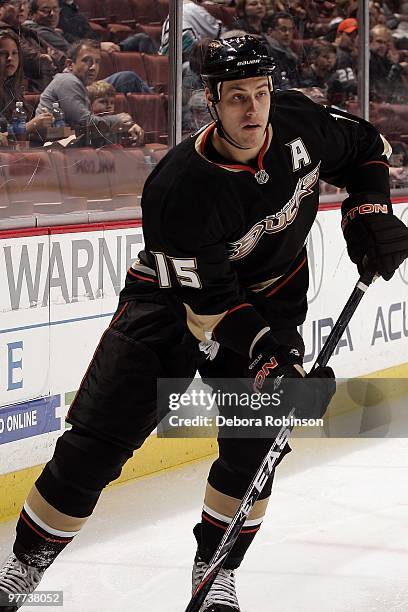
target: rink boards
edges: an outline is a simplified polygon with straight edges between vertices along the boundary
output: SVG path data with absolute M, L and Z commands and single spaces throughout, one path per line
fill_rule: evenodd
M 41 467 L 50 458 L 56 438 L 65 430 L 64 418 L 101 335 L 116 308 L 117 299 L 127 269 L 143 246 L 142 228 L 136 221 L 87 226 L 48 228 L 0 234 L 0 313 L 0 519 L 15 513 Z M 341 340 L 331 361 L 337 375 L 342 377 L 361 376 L 385 370 L 385 376 L 406 376 L 408 336 L 408 265 L 404 264 L 388 284 L 380 279 L 372 286 Z M 312 364 L 357 279 L 357 270 L 348 258 L 340 228 L 340 210 L 322 207 L 308 241 L 310 268 L 309 311 L 307 320 L 301 329 L 306 345 L 306 367 Z M 125 466 L 121 481 L 147 474 L 213 453 L 216 447 L 213 440 L 158 440 L 152 435 L 141 452 Z M 408 223 L 408 202 L 396 202 L 395 213 Z

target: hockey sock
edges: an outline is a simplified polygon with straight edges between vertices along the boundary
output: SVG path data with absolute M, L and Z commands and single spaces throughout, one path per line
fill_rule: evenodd
M 13 549 L 14 553 L 19 560 L 28 565 L 33 566 L 40 570 L 44 570 L 49 567 L 58 555 L 72 540 L 79 531 L 65 531 L 56 529 L 49 526 L 38 517 L 26 502 L 21 512 L 16 529 L 16 538 Z
M 202 522 L 196 525 L 193 530 L 198 544 L 199 555 L 204 562 L 208 563 L 216 550 L 228 526 L 231 521 L 231 517 L 221 514 L 204 504 L 202 515 Z M 263 516 L 256 518 L 247 520 L 244 525 L 224 565 L 225 569 L 234 569 L 238 568 L 242 561 L 246 552 L 253 540 L 263 521 Z

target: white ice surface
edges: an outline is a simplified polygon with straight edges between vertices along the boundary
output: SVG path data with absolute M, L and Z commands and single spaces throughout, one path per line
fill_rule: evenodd
M 407 486 L 408 440 L 338 440 L 294 440 L 295 450 L 279 468 L 266 520 L 238 573 L 238 592 L 243 612 L 402 612 L 408 610 L 408 490 Z M 144 612 L 183 612 L 188 601 L 191 564 L 195 549 L 191 528 L 199 517 L 204 485 L 210 462 L 204 461 L 156 476 L 115 487 L 105 492 L 93 516 L 80 535 L 47 571 L 40 586 L 40 590 L 64 590 L 64 608 L 29 607 L 22 610 L 61 612 L 121 611 Z M 14 537 L 14 522 L 0 524 L 0 551 L 2 558 L 8 554 Z

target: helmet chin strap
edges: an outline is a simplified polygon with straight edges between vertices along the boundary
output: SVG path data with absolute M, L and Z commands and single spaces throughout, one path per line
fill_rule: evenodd
M 223 127 L 222 123 L 215 105 L 213 102 L 211 109 L 209 106 L 209 111 L 212 118 L 214 119 L 219 137 L 225 140 L 232 146 L 238 149 L 243 150 L 249 150 L 253 147 L 244 147 L 240 145 L 230 136 L 227 133 Z

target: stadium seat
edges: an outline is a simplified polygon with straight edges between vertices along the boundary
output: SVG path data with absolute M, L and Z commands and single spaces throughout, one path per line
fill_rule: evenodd
M 162 24 L 163 23 L 169 14 L 169 0 L 157 0 L 157 9 L 159 20 Z
M 115 113 L 126 113 L 130 114 L 130 111 L 128 103 L 126 96 L 122 93 L 119 93 L 115 95 Z
M 146 33 L 150 38 L 160 44 L 161 40 L 162 26 L 161 24 L 137 24 L 136 28 L 138 32 Z
M 235 7 L 229 7 L 221 5 L 221 16 L 223 24 L 229 29 L 233 28 L 234 21 L 236 17 L 236 11 Z
M 134 13 L 133 6 L 129 0 L 105 0 L 105 14 L 109 22 L 120 24 L 125 24 L 134 27 L 136 22 Z
M 157 23 L 161 21 L 160 15 L 157 4 L 157 0 L 126 0 L 132 5 L 133 13 L 134 17 L 137 23 Z
M 167 56 L 153 55 L 143 54 L 143 59 L 145 67 L 148 84 L 155 87 L 158 92 L 168 93 L 169 69 Z
M 98 79 L 103 79 L 111 75 L 116 71 L 111 54 L 105 51 L 101 51 L 101 61 L 100 68 L 98 76 Z
M 108 28 L 112 41 L 118 44 L 119 43 L 124 40 L 130 36 L 134 33 L 134 29 L 127 24 L 119 23 L 108 23 Z
M 97 18 L 101 18 L 105 17 L 105 0 L 77 0 L 77 3 L 80 9 L 80 12 L 85 15 L 88 19 Z
M 146 142 L 158 142 L 163 141 L 167 137 L 168 131 L 167 104 L 166 96 L 162 94 L 128 94 L 127 98 L 129 104 L 130 112 L 133 118 L 145 131 Z
M 94 21 L 90 21 L 89 24 L 92 29 L 98 36 L 101 40 L 102 41 L 108 41 L 109 39 L 109 30 L 101 24 Z
M 143 54 L 135 52 L 114 52 L 112 55 L 113 68 L 114 68 L 113 72 L 127 71 L 129 70 L 133 71 L 145 81 L 147 81 L 147 75 L 145 65 L 143 58 Z

